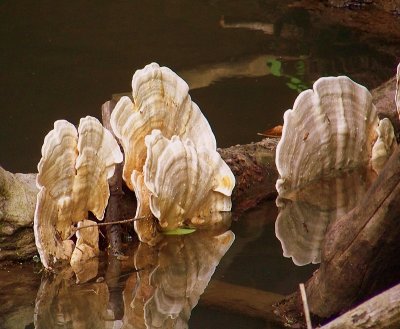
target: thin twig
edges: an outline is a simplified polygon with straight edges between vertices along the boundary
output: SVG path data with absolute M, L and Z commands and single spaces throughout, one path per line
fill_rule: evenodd
M 74 227 L 70 235 L 67 239 L 67 240 L 69 239 L 79 230 L 86 228 L 94 227 L 112 225 L 119 224 L 123 224 L 132 222 L 146 218 L 146 216 L 141 216 L 143 217 L 140 217 L 117 221 L 105 223 L 101 223 L 93 224 L 85 226 L 79 227 Z
M 307 329 L 312 329 L 312 326 L 310 314 L 308 304 L 305 288 L 304 284 L 302 283 L 301 282 L 299 286 L 300 288 L 301 296 L 303 304 L 305 317 L 306 321 Z
M 146 217 L 144 216 L 142 217 L 140 217 L 123 220 L 110 222 L 106 223 L 101 223 L 93 224 L 76 228 L 75 227 L 75 231 L 86 228 L 98 226 L 103 226 L 119 224 L 123 224 L 131 222 L 138 220 L 144 219 Z

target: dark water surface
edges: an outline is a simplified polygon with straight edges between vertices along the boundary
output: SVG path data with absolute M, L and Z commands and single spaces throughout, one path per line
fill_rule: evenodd
M 315 26 L 308 13 L 300 9 L 288 9 L 286 5 L 292 1 L 138 1 L 106 2 L 82 1 L 75 3 L 61 1 L 56 4 L 48 0 L 32 1 L 1 1 L 0 6 L 0 35 L 1 39 L 0 64 L 0 89 L 2 93 L 0 142 L 0 164 L 12 172 L 35 172 L 44 137 L 57 119 L 66 119 L 76 124 L 85 115 L 100 116 L 100 106 L 114 93 L 130 91 L 130 79 L 134 71 L 153 61 L 169 67 L 183 76 L 194 89 L 191 94 L 209 120 L 215 132 L 220 147 L 257 140 L 257 132 L 281 122 L 283 112 L 292 106 L 297 92 L 286 85 L 295 77 L 308 87 L 321 75 L 345 74 L 371 88 L 394 74 L 396 59 L 386 55 L 374 45 L 360 44 L 357 34 L 343 28 L 328 26 Z M 266 31 L 259 30 L 259 21 Z M 384 41 L 379 39 L 378 44 L 384 46 Z M 276 70 L 267 68 L 267 62 Z
M 101 1 L 60 2 L 32 1 L 0 1 L 0 34 L 1 38 L 0 65 L 0 89 L 2 93 L 0 142 L 0 165 L 13 172 L 34 172 L 41 155 L 40 150 L 44 137 L 57 119 L 66 119 L 76 124 L 86 114 L 100 118 L 100 106 L 114 94 L 130 91 L 130 79 L 134 71 L 153 61 L 173 69 L 189 83 L 192 97 L 208 119 L 215 133 L 219 148 L 259 140 L 257 133 L 281 123 L 284 110 L 291 107 L 299 91 L 309 87 L 319 76 L 344 74 L 372 89 L 393 75 L 397 59 L 382 52 L 385 40 L 379 40 L 376 45 L 360 43 L 358 34 L 345 28 L 316 24 L 308 13 L 300 9 L 288 9 L 288 1 L 135 1 L 109 2 Z M 0 328 L 35 328 L 64 328 L 143 328 L 143 319 L 132 313 L 133 304 L 149 300 L 158 286 L 167 297 L 165 285 L 149 284 L 143 276 L 157 273 L 152 278 L 177 277 L 182 279 L 170 282 L 178 285 L 189 272 L 200 282 L 201 271 L 194 272 L 186 258 L 168 258 L 175 248 L 195 250 L 199 256 L 201 250 L 209 250 L 210 246 L 202 248 L 197 242 L 176 241 L 172 239 L 161 250 L 144 252 L 142 257 L 152 259 L 154 267 L 142 269 L 131 262 L 102 261 L 97 275 L 87 283 L 75 284 L 75 278 L 68 273 L 55 277 L 42 276 L 39 265 L 33 263 L 0 269 Z M 273 294 L 287 294 L 293 292 L 300 282 L 304 282 L 317 267 L 313 265 L 298 267 L 282 255 L 281 243 L 275 236 L 275 221 L 278 215 L 274 201 L 268 201 L 244 215 L 231 226 L 236 238 L 224 257 L 207 258 L 210 252 L 198 257 L 198 268 L 207 268 L 206 274 L 210 276 L 216 266 L 216 271 L 211 280 Z M 178 317 L 183 328 L 189 315 L 189 328 L 276 328 L 264 318 L 227 310 L 215 298 L 207 297 L 206 279 L 203 287 L 194 289 L 194 295 L 179 297 L 173 305 L 186 305 Z M 193 310 L 188 305 L 198 299 L 203 288 L 206 295 Z M 159 313 L 152 313 L 154 319 L 161 322 Z
M 85 269 L 88 276 L 76 275 L 81 281 L 78 285 L 70 267 L 55 276 L 42 273 L 40 263 L 30 263 L 0 268 L 1 307 L 0 316 L 0 328 L 145 328 L 143 316 L 154 325 L 147 328 L 159 328 L 153 323 L 162 322 L 161 328 L 184 328 L 185 324 L 192 328 L 219 328 L 223 325 L 232 328 L 280 328 L 267 320 L 272 314 L 250 315 L 243 305 L 253 304 L 258 295 L 288 294 L 297 289 L 298 282 L 305 282 L 316 266 L 295 267 L 291 260 L 283 257 L 279 240 L 275 238 L 275 222 L 277 211 L 274 201 L 268 201 L 242 216 L 239 221 L 234 221 L 230 231 L 223 233 L 224 239 L 215 239 L 220 233 L 197 232 L 183 237 L 167 237 L 157 248 L 135 243 L 125 252 L 130 258 L 123 260 L 101 258 L 97 271 L 93 275 L 90 267 Z M 234 302 L 239 305 L 233 313 L 226 305 L 226 301 L 216 295 L 227 296 L 225 289 L 244 289 L 250 292 L 236 295 Z M 169 314 L 175 310 L 180 310 L 178 318 L 183 321 L 177 323 L 159 320 L 164 312 Z M 191 311 L 204 289 L 206 289 L 197 306 Z M 226 243 L 232 243 L 225 255 Z M 208 291 L 207 285 L 216 266 L 215 272 L 211 279 Z M 195 281 L 196 288 L 189 289 Z

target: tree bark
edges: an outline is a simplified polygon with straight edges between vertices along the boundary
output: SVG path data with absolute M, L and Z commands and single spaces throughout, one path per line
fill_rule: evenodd
M 122 190 L 122 178 L 123 164 L 121 163 L 115 165 L 115 171 L 113 176 L 109 180 L 110 195 L 108 205 L 106 209 L 104 221 L 107 223 L 113 222 L 122 219 L 119 208 L 120 201 L 124 194 Z M 115 225 L 110 225 L 106 226 L 107 240 L 109 243 L 109 252 L 113 255 L 122 254 L 121 249 L 121 241 L 122 231 L 120 223 Z M 101 109 L 103 126 L 110 131 L 115 138 L 110 122 L 110 119 L 112 111 L 115 106 L 115 102 L 109 101 L 102 105 Z
M 313 18 L 329 24 L 336 25 L 345 26 L 355 30 L 365 32 L 363 39 L 371 39 L 378 36 L 384 35 L 388 39 L 398 40 L 400 36 L 400 32 L 398 23 L 393 15 L 399 15 L 400 5 L 394 1 L 381 0 L 377 1 L 369 1 L 374 3 L 365 10 L 346 10 L 329 7 L 320 1 L 310 0 L 300 0 L 291 6 L 296 7 L 303 8 L 313 13 Z M 336 8 L 341 2 L 345 6 L 354 8 L 355 3 L 366 2 L 365 0 L 329 0 L 324 3 L 333 2 L 337 2 Z M 394 47 L 390 50 L 395 56 L 397 45 L 393 43 Z

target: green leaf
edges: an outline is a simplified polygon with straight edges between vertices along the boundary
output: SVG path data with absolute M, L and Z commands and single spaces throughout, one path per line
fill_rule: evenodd
M 305 73 L 305 65 L 304 61 L 298 61 L 296 64 L 296 74 L 300 76 L 303 76 Z
M 291 89 L 294 90 L 298 91 L 297 90 L 297 85 L 293 84 L 289 82 L 285 84 Z
M 177 229 L 166 231 L 161 232 L 165 235 L 183 235 L 190 234 L 196 231 L 196 229 L 192 228 L 177 228 Z
M 297 85 L 302 83 L 303 82 L 299 79 L 295 77 L 291 77 L 290 82 Z
M 271 59 L 267 61 L 267 65 L 270 69 L 271 74 L 277 77 L 280 77 L 281 75 L 281 68 L 282 64 L 281 61 L 275 59 Z

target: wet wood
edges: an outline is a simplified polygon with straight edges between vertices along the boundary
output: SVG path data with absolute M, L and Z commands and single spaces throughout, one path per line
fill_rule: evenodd
M 400 147 L 398 147 L 375 182 L 374 182 L 359 206 L 336 222 L 328 230 L 322 251 L 322 261 L 320 267 L 306 284 L 306 291 L 311 313 L 321 318 L 327 318 L 347 310 L 355 303 L 364 300 L 375 293 L 398 282 L 400 275 L 400 260 L 397 253 L 400 248 Z M 299 293 L 295 293 L 278 304 L 275 312 L 283 317 L 285 322 L 289 318 L 292 323 L 302 322 L 302 305 Z
M 393 77 L 378 87 L 371 91 L 375 104 L 378 110 L 378 114 L 381 119 L 386 117 L 389 118 L 393 125 L 393 126 L 397 132 L 397 138 L 400 130 L 400 124 L 398 112 L 393 109 L 396 109 L 395 99 L 396 81 L 396 77 Z
M 266 320 L 269 322 L 277 322 L 277 319 L 273 312 L 272 305 L 282 299 L 282 295 L 256 289 L 252 288 L 235 285 L 217 280 L 211 280 L 200 300 L 200 304 L 207 306 L 241 314 L 250 317 L 261 318 Z
M 116 164 L 114 175 L 109 180 L 110 195 L 108 205 L 105 212 L 104 222 L 108 223 L 120 220 L 121 218 L 119 204 L 123 196 L 122 185 L 122 176 L 123 164 Z M 122 254 L 121 247 L 121 242 L 122 232 L 121 225 L 118 224 L 114 225 L 110 225 L 106 227 L 106 231 L 108 244 L 108 252 L 114 255 Z M 115 104 L 113 101 L 108 101 L 102 105 L 101 109 L 103 126 L 110 131 L 115 138 L 110 122 L 110 117 Z
M 260 142 L 243 145 L 238 145 L 228 148 L 218 150 L 221 156 L 231 169 L 236 179 L 236 184 L 232 196 L 233 212 L 236 217 L 243 212 L 257 205 L 262 200 L 269 197 L 276 197 L 276 192 L 275 185 L 278 175 L 275 164 L 275 151 L 279 138 L 266 138 Z
M 342 315 L 331 322 L 321 327 L 321 329 L 340 329 L 344 328 L 375 329 L 393 329 L 400 328 L 400 283 L 394 287 L 374 297 L 362 304 Z

